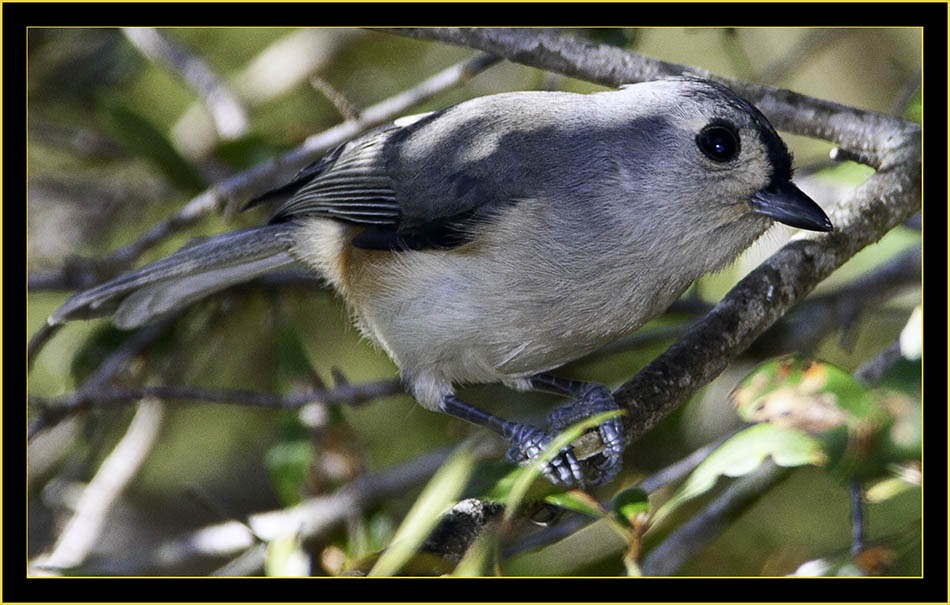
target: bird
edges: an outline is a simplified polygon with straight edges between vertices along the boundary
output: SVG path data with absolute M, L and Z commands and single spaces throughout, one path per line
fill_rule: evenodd
M 824 211 L 792 182 L 792 155 L 760 110 L 720 83 L 688 76 L 638 83 L 600 92 L 521 91 L 482 96 L 434 112 L 402 118 L 346 142 L 304 168 L 287 183 L 252 200 L 246 206 L 270 205 L 276 209 L 266 224 L 212 236 L 185 246 L 170 256 L 73 296 L 50 316 L 49 324 L 109 315 L 117 326 L 128 330 L 152 322 L 218 290 L 300 262 L 324 278 L 347 304 L 361 333 L 393 358 L 407 391 L 426 409 L 447 413 L 496 432 L 508 443 L 507 460 L 526 465 L 537 458 L 558 432 L 580 419 L 619 407 L 605 385 L 556 376 L 556 369 L 630 334 L 663 312 L 700 276 L 723 269 L 777 221 L 798 228 L 827 232 L 834 229 Z M 601 452 L 580 462 L 569 445 L 543 466 L 544 475 L 557 486 L 593 487 L 611 481 L 621 469 L 626 442 L 621 421 L 616 416 L 595 427 L 604 446 Z M 493 415 L 460 399 L 455 390 L 464 384 L 500 383 L 518 391 L 543 390 L 572 399 L 546 417 L 546 428 Z

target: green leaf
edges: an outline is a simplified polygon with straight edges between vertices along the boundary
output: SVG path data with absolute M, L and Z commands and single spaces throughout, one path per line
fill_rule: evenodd
M 650 506 L 647 493 L 643 490 L 638 488 L 632 488 L 622 491 L 613 498 L 612 503 L 613 517 L 624 526 L 631 529 L 635 528 L 637 518 L 650 510 Z
M 102 97 L 100 101 L 99 113 L 105 129 L 131 153 L 149 160 L 176 186 L 189 191 L 200 191 L 206 187 L 195 169 L 183 158 L 161 132 L 139 113 L 115 101 Z
M 791 354 L 763 362 L 733 390 L 731 397 L 741 418 L 750 422 L 772 422 L 785 426 L 797 428 L 813 434 L 823 433 L 867 417 L 873 411 L 866 389 L 848 372 L 834 365 L 795 354 Z
M 922 89 L 918 88 L 908 104 L 904 112 L 904 117 L 919 124 L 922 123 Z
M 738 385 L 731 395 L 740 417 L 752 422 L 765 422 L 789 429 L 798 429 L 818 438 L 826 457 L 825 468 L 839 481 L 864 480 L 878 476 L 889 463 L 915 458 L 920 448 L 919 408 L 905 396 L 880 390 L 868 390 L 845 370 L 829 363 L 794 355 L 788 355 L 762 364 Z
M 467 484 L 475 464 L 475 457 L 472 441 L 466 441 L 456 450 L 431 479 L 413 505 L 400 526 L 388 548 L 381 554 L 369 573 L 370 576 L 390 576 L 395 574 L 414 557 L 415 553 L 437 524 L 441 514 L 455 503 Z
M 547 495 L 543 499 L 544 502 L 569 510 L 581 513 L 594 518 L 603 518 L 607 513 L 597 500 L 586 492 L 579 490 L 572 490 L 565 492 L 559 492 Z
M 269 449 L 265 456 L 264 462 L 270 476 L 273 487 L 281 502 L 287 505 L 295 504 L 301 501 L 303 488 L 307 480 L 314 461 L 313 446 L 309 439 L 293 439 L 278 443 Z
M 639 577 L 643 574 L 639 564 L 639 560 L 643 545 L 643 537 L 649 526 L 649 515 L 650 507 L 648 495 L 644 490 L 637 488 L 630 488 L 619 493 L 613 498 L 612 505 L 611 525 L 622 539 L 626 541 L 627 545 L 624 552 L 623 561 L 626 572 L 629 577 Z
M 382 550 L 392 539 L 395 528 L 388 512 L 380 510 L 363 517 L 354 518 L 352 523 L 348 523 L 347 541 L 345 550 L 347 557 L 346 567 L 350 567 L 355 561 L 363 560 Z
M 751 473 L 769 456 L 780 466 L 789 467 L 823 463 L 826 457 L 818 439 L 801 431 L 765 423 L 752 426 L 739 432 L 711 453 L 691 474 L 672 497 L 657 510 L 653 520 L 654 525 L 667 516 L 684 503 L 708 491 L 713 487 L 720 476 L 738 477 Z
M 517 477 L 523 469 L 505 460 L 485 460 L 478 464 L 473 479 L 471 489 L 466 492 L 466 496 L 502 502 L 506 500 L 511 489 Z

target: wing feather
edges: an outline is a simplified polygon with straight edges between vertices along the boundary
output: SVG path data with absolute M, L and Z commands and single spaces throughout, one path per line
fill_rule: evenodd
M 399 203 L 391 177 L 387 174 L 384 153 L 386 140 L 395 126 L 387 126 L 346 144 L 341 149 L 330 153 L 329 161 L 325 158 L 304 169 L 296 180 L 299 184 L 296 189 L 271 218 L 271 222 L 282 222 L 299 216 L 316 215 L 357 224 L 397 228 L 401 214 Z
M 552 181 L 550 157 L 560 155 L 564 146 L 573 145 L 568 136 L 557 149 L 547 149 L 549 138 L 522 130 L 519 117 L 528 109 L 537 112 L 559 107 L 567 97 L 558 96 L 539 109 L 536 101 L 547 97 L 531 96 L 535 103 L 526 105 L 521 94 L 488 96 L 409 120 L 401 120 L 349 141 L 300 171 L 290 183 L 258 199 L 282 202 L 270 222 L 279 223 L 309 216 L 320 216 L 364 227 L 352 241 L 354 246 L 377 249 L 408 249 L 453 248 L 472 240 L 484 224 L 502 217 L 504 210 L 529 193 L 543 192 Z M 519 136 L 498 136 L 509 130 Z

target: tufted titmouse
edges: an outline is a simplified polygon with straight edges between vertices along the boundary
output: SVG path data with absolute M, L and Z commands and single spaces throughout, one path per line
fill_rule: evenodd
M 280 203 L 269 225 L 222 234 L 185 247 L 169 257 L 72 297 L 50 317 L 50 324 L 111 313 L 121 328 L 134 328 L 225 287 L 299 261 L 322 274 L 346 300 L 361 331 L 394 359 L 410 392 L 427 409 L 440 410 L 495 430 L 510 443 L 509 459 L 520 462 L 537 456 L 553 434 L 533 426 L 504 420 L 463 402 L 453 393 L 455 384 L 501 382 L 518 390 L 541 389 L 576 398 L 548 417 L 552 433 L 593 412 L 617 408 L 608 390 L 600 385 L 553 377 L 546 373 L 628 334 L 665 310 L 694 280 L 729 263 L 776 220 L 800 228 L 829 232 L 833 227 L 823 211 L 791 182 L 791 159 L 784 143 L 759 110 L 721 85 L 690 77 L 629 85 L 619 90 L 585 95 L 556 92 L 520 92 L 481 97 L 429 114 L 400 120 L 344 144 L 301 171 L 290 183 L 249 203 Z M 606 449 L 582 466 L 568 447 L 545 470 L 550 480 L 563 485 L 594 485 L 611 479 L 620 468 L 625 437 L 616 418 L 597 427 Z

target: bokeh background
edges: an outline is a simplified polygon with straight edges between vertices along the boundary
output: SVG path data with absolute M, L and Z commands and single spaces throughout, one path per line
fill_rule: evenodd
M 158 30 L 162 37 L 208 66 L 234 93 L 247 117 L 235 136 L 221 136 L 194 90 L 177 72 L 148 57 L 119 29 L 31 29 L 28 34 L 28 339 L 72 292 L 54 277 L 80 258 L 100 258 L 137 239 L 214 183 L 302 144 L 306 137 L 329 129 L 357 111 L 412 87 L 430 75 L 476 55 L 472 50 L 365 30 L 343 29 L 198 28 Z M 391 468 L 478 431 L 459 421 L 425 410 L 401 393 L 357 405 L 306 407 L 305 412 L 192 401 L 165 401 L 152 445 L 110 511 L 92 551 L 72 573 L 91 575 L 159 574 L 204 575 L 225 565 L 226 559 L 195 557 L 160 565 L 154 553 L 192 530 L 329 493 L 366 472 Z M 339 300 L 315 280 L 235 289 L 195 305 L 112 380 L 115 385 L 180 385 L 286 393 L 298 388 L 393 379 L 398 372 L 388 358 L 359 337 Z M 655 57 L 862 108 L 922 120 L 920 29 L 657 29 L 576 30 L 571 33 Z M 803 309 L 647 436 L 628 449 L 624 476 L 596 493 L 603 499 L 740 425 L 726 395 L 759 359 L 794 348 L 853 370 L 896 340 L 921 297 L 920 274 L 909 273 L 884 291 L 841 297 L 834 305 Z M 796 469 L 749 507 L 729 528 L 678 572 L 684 575 L 784 575 L 811 559 L 846 550 L 850 539 L 848 490 L 818 467 Z M 51 549 L 85 486 L 126 432 L 136 406 L 127 403 L 94 405 L 41 430 L 29 441 L 28 552 L 32 558 Z M 566 368 L 564 374 L 617 386 L 671 344 L 674 335 L 794 232 L 778 224 L 731 267 L 696 283 L 679 309 L 645 327 L 652 340 Z M 33 403 L 64 397 L 129 336 L 100 319 L 68 324 L 39 353 L 27 380 Z M 343 564 L 384 546 L 421 487 L 417 484 L 354 512 L 349 520 L 307 547 L 312 574 L 338 574 Z M 527 550 L 506 560 L 508 575 L 617 575 L 623 543 L 596 523 L 545 549 Z M 516 90 L 545 89 L 590 92 L 601 86 L 503 62 L 415 107 L 411 113 L 435 110 L 476 96 Z M 827 209 L 871 174 L 864 166 L 829 161 L 830 143 L 783 134 L 794 154 L 799 185 Z M 869 539 L 901 536 L 905 542 L 888 573 L 919 574 L 920 489 L 912 489 L 866 510 Z M 921 243 L 919 219 L 896 229 L 821 284 L 812 297 L 833 294 Z M 233 212 L 246 198 L 170 236 L 144 254 L 138 264 L 169 254 L 193 238 L 266 221 L 267 209 Z M 560 401 L 550 396 L 511 393 L 496 385 L 463 389 L 465 399 L 508 417 L 537 418 Z M 886 376 L 887 383 L 920 398 L 920 364 L 905 361 Z M 32 421 L 42 414 L 41 406 L 29 406 Z

